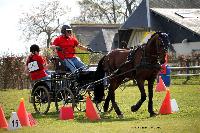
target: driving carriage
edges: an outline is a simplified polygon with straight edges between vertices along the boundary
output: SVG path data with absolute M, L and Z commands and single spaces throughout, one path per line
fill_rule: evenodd
M 117 104 L 115 100 L 115 90 L 122 84 L 125 79 L 136 80 L 139 89 L 141 94 L 141 98 L 136 104 L 131 107 L 131 111 L 134 112 L 138 110 L 146 99 L 147 96 L 144 87 L 144 81 L 147 80 L 148 82 L 148 95 L 149 99 L 148 106 L 148 111 L 152 117 L 156 115 L 153 109 L 153 88 L 154 82 L 158 74 L 161 69 L 161 64 L 165 63 L 166 60 L 165 57 L 170 46 L 171 45 L 167 34 L 160 32 L 155 32 L 151 37 L 146 43 L 134 49 L 117 49 L 112 51 L 106 55 L 102 57 L 98 64 L 97 68 L 93 69 L 89 69 L 86 71 L 77 71 L 74 75 L 68 72 L 64 72 L 60 69 L 56 69 L 51 75 L 51 79 L 35 83 L 33 87 L 31 97 L 32 95 L 33 104 L 36 112 L 41 113 L 47 113 L 50 107 L 50 102 L 55 102 L 56 109 L 59 111 L 60 106 L 66 105 L 70 104 L 73 108 L 77 107 L 76 108 L 81 111 L 85 111 L 85 98 L 86 94 L 89 95 L 96 105 L 98 110 L 101 112 L 110 112 L 113 108 L 120 119 L 123 115 Z M 62 64 L 57 57 L 54 64 L 60 65 Z M 107 86 L 103 85 L 105 79 L 109 81 L 109 85 Z M 111 100 L 111 104 L 109 104 Z
M 50 77 L 49 79 L 45 80 L 41 80 L 34 83 L 31 92 L 31 100 L 30 100 L 33 104 L 35 111 L 40 114 L 45 114 L 49 111 L 51 102 L 54 102 L 56 110 L 58 112 L 60 108 L 65 105 L 70 106 L 74 109 L 76 108 L 79 111 L 85 111 L 86 107 L 86 98 L 84 97 L 89 96 L 93 101 L 93 96 L 94 84 L 93 86 L 95 72 L 96 70 L 96 66 L 92 65 L 87 68 L 82 70 L 78 69 L 75 73 L 71 73 L 70 70 L 66 70 L 62 61 L 57 57 L 52 57 L 51 61 L 54 65 L 55 70 L 49 72 L 51 76 Z M 98 110 L 101 112 L 102 103 L 100 104 L 95 104 Z

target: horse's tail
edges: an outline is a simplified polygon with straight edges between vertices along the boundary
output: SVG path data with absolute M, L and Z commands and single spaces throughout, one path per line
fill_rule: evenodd
M 95 84 L 94 93 L 94 100 L 98 103 L 99 103 L 103 100 L 104 94 L 104 81 L 102 80 Z M 105 75 L 105 72 L 103 68 L 103 62 L 106 56 L 103 56 L 99 62 L 95 73 L 95 81 L 97 81 L 103 79 Z

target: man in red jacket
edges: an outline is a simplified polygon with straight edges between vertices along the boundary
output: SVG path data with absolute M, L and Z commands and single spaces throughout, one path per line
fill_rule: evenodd
M 57 54 L 60 59 L 64 61 L 66 67 L 70 69 L 71 72 L 75 72 L 76 70 L 80 68 L 84 68 L 85 66 L 85 64 L 79 59 L 81 58 L 76 57 L 75 52 L 75 48 L 77 47 L 81 49 L 87 51 L 92 52 L 94 51 L 90 48 L 88 48 L 80 44 L 75 36 L 72 36 L 72 30 L 70 26 L 68 25 L 63 25 L 61 29 L 61 33 L 63 33 L 55 39 L 51 45 L 51 46 L 53 49 L 57 49 Z
M 43 80 L 48 79 L 48 74 L 46 72 L 46 61 L 39 53 L 40 50 L 38 45 L 34 44 L 30 47 L 30 51 L 31 53 L 28 57 L 26 63 L 26 67 L 30 75 L 32 81 L 42 80 L 43 78 Z

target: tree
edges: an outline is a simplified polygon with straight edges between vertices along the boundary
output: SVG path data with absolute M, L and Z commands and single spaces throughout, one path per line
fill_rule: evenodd
M 66 13 L 70 11 L 70 8 L 66 6 L 63 6 L 59 1 L 55 0 L 51 1 L 42 1 L 38 6 L 34 6 L 27 12 L 22 13 L 22 17 L 19 20 L 19 27 L 22 32 L 22 38 L 26 40 L 25 41 L 29 42 L 31 40 L 38 41 L 36 42 L 46 41 L 46 46 L 49 47 L 51 41 L 61 24 L 63 24 L 62 19 L 60 18 L 65 18 L 64 21 L 67 21 Z
M 142 0 L 124 0 L 125 2 L 125 18 L 128 18 L 137 7 L 138 5 L 141 1 Z M 127 14 L 127 12 L 128 12 L 128 13 Z
M 140 0 L 83 0 L 78 2 L 81 8 L 81 16 L 75 20 L 83 22 L 104 23 L 111 23 L 109 24 L 116 23 L 120 23 L 124 21 L 131 15 L 133 10 L 137 7 L 138 3 L 138 1 L 142 1 Z

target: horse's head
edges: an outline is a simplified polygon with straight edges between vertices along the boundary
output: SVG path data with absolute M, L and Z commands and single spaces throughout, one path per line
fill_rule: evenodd
M 160 41 L 160 48 L 158 54 L 159 52 L 160 63 L 163 64 L 167 61 L 165 60 L 166 58 L 165 57 L 168 51 L 169 45 L 170 47 L 170 43 L 169 39 L 168 34 L 160 32 L 159 33 L 159 38 L 158 38 Z
M 157 32 L 153 34 L 147 43 L 151 48 L 150 55 L 152 58 L 156 58 L 154 59 L 160 62 L 158 63 L 164 64 L 166 60 L 165 61 L 165 57 L 167 53 L 170 43 L 168 36 L 168 34 L 161 32 Z

